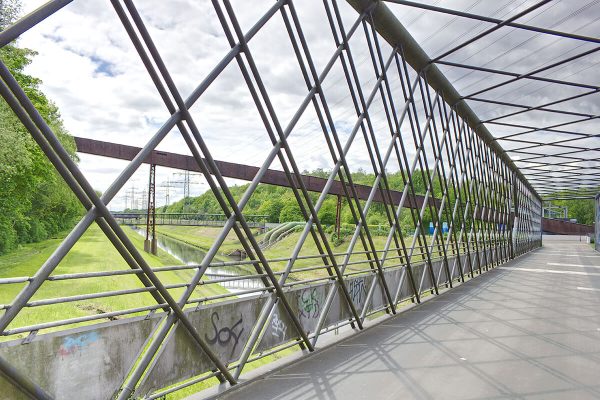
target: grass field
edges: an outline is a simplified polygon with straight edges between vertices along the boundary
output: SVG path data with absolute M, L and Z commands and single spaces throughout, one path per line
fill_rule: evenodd
M 135 294 L 24 309 L 8 328 L 27 326 L 39 323 L 84 316 L 142 306 L 155 304 L 154 299 L 148 294 Z M 128 269 L 128 266 L 97 226 L 93 225 L 84 235 L 57 267 L 53 275 L 71 273 Z M 33 299 L 35 300 L 142 287 L 136 277 L 124 276 L 80 279 L 72 281 L 45 282 Z M 27 244 L 9 254 L 0 256 L 0 277 L 4 278 L 15 277 L 32 276 L 53 252 L 61 242 L 63 238 L 56 238 L 37 243 Z M 182 264 L 177 259 L 160 249 L 157 256 L 142 252 L 146 261 L 153 267 Z M 167 400 L 174 400 L 183 398 L 218 383 L 215 377 L 166 396 Z M 165 284 L 183 283 L 191 279 L 191 272 L 187 271 L 163 272 L 158 275 Z M 0 303 L 9 304 L 25 284 L 0 285 Z M 250 370 L 273 361 L 297 350 L 288 349 L 248 364 L 244 371 Z M 198 288 L 196 296 L 204 296 L 225 293 L 225 289 L 218 285 L 211 285 Z M 143 237 L 128 228 L 123 227 L 137 249 L 143 249 Z M 27 333 L 0 338 L 0 341 L 26 337 Z M 174 289 L 170 292 L 177 297 L 183 289 Z M 64 329 L 64 326 L 42 331 L 47 332 Z M 215 233 L 209 228 L 209 232 L 204 232 L 205 235 Z M 213 239 L 204 237 L 205 243 Z M 236 247 L 234 241 L 229 240 L 232 246 Z M 67 327 L 73 327 L 83 324 L 74 324 Z M 104 322 L 101 320 L 89 323 Z
M 216 227 L 172 226 L 160 226 L 156 228 L 159 233 L 182 241 L 205 250 L 210 247 L 222 228 Z M 290 257 L 301 233 L 294 232 L 272 246 L 262 251 L 268 260 L 286 258 Z M 240 241 L 234 233 L 230 232 L 221 248 L 221 253 L 228 253 L 234 250 L 242 248 Z M 309 234 L 299 254 L 301 256 L 314 256 L 319 254 L 316 244 Z M 318 277 L 324 277 L 328 275 L 325 269 L 309 271 L 300 271 L 292 274 L 293 279 L 308 279 Z M 294 270 L 318 265 L 322 265 L 322 260 L 318 258 L 304 259 L 300 258 L 294 264 Z M 333 253 L 345 253 L 348 249 L 350 238 L 348 237 L 336 246 L 330 241 Z M 373 236 L 374 246 L 381 251 L 385 246 L 387 236 Z M 353 265 L 351 264 L 346 268 L 347 273 L 371 268 L 367 263 Z M 281 271 L 285 269 L 287 261 L 274 261 L 269 263 L 274 271 Z M 350 263 L 367 260 L 367 256 L 363 254 L 353 254 L 350 258 Z M 352 252 L 359 253 L 365 250 L 359 238 Z M 335 257 L 340 266 L 344 259 L 344 255 Z M 394 251 L 390 251 L 388 257 L 393 257 L 398 254 Z M 386 265 L 395 264 L 398 260 L 389 260 Z M 263 236 L 257 234 L 256 238 L 260 241 Z M 415 254 L 414 260 L 421 258 Z M 409 242 L 413 237 L 405 239 Z
M 43 322 L 92 315 L 155 304 L 154 299 L 147 293 L 142 293 L 24 309 L 9 328 L 27 326 Z M 128 266 L 97 226 L 93 225 L 58 266 L 52 275 L 80 272 L 127 270 Z M 113 277 L 89 278 L 67 281 L 45 282 L 32 300 L 44 299 L 143 287 L 133 274 Z M 32 276 L 62 241 L 58 238 L 34 244 L 25 245 L 13 253 L 0 257 L 0 278 L 12 277 Z M 222 228 L 211 227 L 159 226 L 157 232 L 205 250 L 210 247 Z M 295 232 L 263 251 L 267 259 L 286 258 L 290 256 L 300 236 L 300 232 Z M 180 261 L 160 249 L 156 256 L 141 252 L 150 266 L 180 265 Z M 190 282 L 192 271 L 160 272 L 159 276 L 166 285 Z M 166 396 L 169 400 L 181 399 L 219 382 L 213 378 Z M 0 285 L 0 303 L 9 304 L 25 284 Z M 245 372 L 298 350 L 291 348 L 248 364 Z M 234 233 L 229 233 L 220 251 L 221 255 L 243 247 Z M 225 293 L 225 289 L 218 285 L 209 285 L 198 288 L 194 297 Z M 306 271 L 293 274 L 294 279 L 305 279 L 326 276 L 327 272 L 322 269 L 318 271 Z M 316 246 L 310 235 L 301 250 L 300 256 L 319 254 Z M 139 250 L 143 249 L 143 237 L 125 226 L 124 228 L 133 243 Z M 297 260 L 294 269 L 322 264 L 319 258 Z M 348 249 L 349 237 L 331 249 L 336 253 L 344 253 Z M 375 247 L 383 250 L 387 238 L 383 236 L 373 236 Z M 346 272 L 369 269 L 368 263 L 355 265 L 349 265 Z M 269 263 L 276 272 L 285 269 L 286 260 Z M 353 254 L 350 262 L 366 260 L 366 254 Z M 171 294 L 177 299 L 183 289 L 170 289 Z M 364 251 L 360 239 L 354 248 L 354 252 Z M 343 262 L 344 256 L 336 256 L 338 263 Z M 12 336 L 3 340 L 26 336 L 22 334 Z M 396 259 L 385 264 L 397 263 Z M 258 241 L 263 237 L 257 234 Z M 389 256 L 396 254 L 392 251 Z M 52 330 L 64 329 L 59 327 Z
M 200 248 L 205 251 L 209 249 L 222 229 L 221 227 L 186 226 L 168 226 L 162 225 L 156 227 L 157 234 L 158 233 L 169 237 Z M 235 250 L 241 248 L 240 242 L 234 232 L 232 230 L 228 235 L 220 248 L 219 252 L 225 254 Z
M 148 294 L 135 294 L 24 309 L 8 328 L 27 326 L 39 323 L 84 316 L 155 304 L 155 300 Z M 128 269 L 127 265 L 98 227 L 93 224 L 57 267 L 53 275 L 81 272 L 120 270 Z M 142 287 L 135 276 L 123 276 L 79 279 L 74 281 L 45 282 L 32 300 L 35 300 Z M 26 244 L 14 252 L 0 257 L 0 278 L 32 276 L 60 244 L 63 238 L 56 238 L 37 243 Z M 142 252 L 146 261 L 153 267 L 182 264 L 177 259 L 160 249 L 157 256 Z M 180 399 L 219 383 L 213 378 L 165 396 L 170 400 Z M 191 279 L 191 271 L 179 271 L 177 272 L 160 272 L 159 276 L 165 284 L 185 283 Z M 11 284 L 0 286 L 0 304 L 9 304 L 24 286 L 24 284 Z M 293 352 L 296 349 L 288 349 L 249 364 L 245 370 L 250 370 Z M 197 297 L 225 293 L 225 289 L 218 285 L 208 285 L 195 290 Z M 143 237 L 131 230 L 125 227 L 126 232 L 137 249 L 143 249 Z M 193 234 L 194 239 L 205 243 L 213 239 L 209 236 L 204 237 Z M 0 338 L 0 341 L 26 337 L 27 333 Z M 177 297 L 184 289 L 173 289 L 169 292 Z M 65 327 L 58 327 L 41 332 L 57 331 Z M 212 228 L 203 235 L 210 235 Z M 83 324 L 75 324 L 68 327 L 78 326 Z
M 157 303 L 150 294 L 146 293 L 132 294 L 45 306 L 25 308 L 8 328 L 27 326 L 34 324 L 152 305 Z M 56 268 L 52 275 L 100 271 L 123 270 L 130 268 L 98 227 L 94 223 Z M 57 281 L 46 281 L 31 300 L 37 300 L 144 287 L 135 275 L 116 276 Z M 52 253 L 61 242 L 61 238 L 25 245 L 14 252 L 0 257 L 0 278 L 14 277 L 32 276 Z M 182 264 L 177 259 L 159 249 L 157 257 L 143 252 L 143 237 L 126 227 L 125 231 L 133 243 L 150 265 L 154 267 Z M 189 282 L 193 271 L 171 271 L 157 273 L 165 285 Z M 2 285 L 0 292 L 0 304 L 9 304 L 26 284 L 16 284 Z M 226 293 L 225 289 L 218 285 L 210 285 L 196 289 L 195 297 Z M 169 290 L 176 299 L 183 292 L 183 288 Z

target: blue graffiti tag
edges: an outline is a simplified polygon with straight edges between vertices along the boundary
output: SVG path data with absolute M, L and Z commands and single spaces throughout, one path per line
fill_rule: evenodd
M 65 356 L 70 355 L 80 351 L 84 348 L 99 340 L 99 336 L 97 332 L 91 332 L 82 335 L 76 336 L 69 336 L 64 339 L 58 351 L 58 355 Z

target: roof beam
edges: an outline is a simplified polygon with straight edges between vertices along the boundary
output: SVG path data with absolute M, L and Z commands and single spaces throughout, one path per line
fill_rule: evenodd
M 483 72 L 509 76 L 517 78 L 522 76 L 523 74 L 501 70 L 494 69 L 476 66 L 440 60 L 437 64 Z M 524 79 L 533 80 L 545 82 L 576 87 L 596 90 L 600 90 L 599 86 L 556 79 L 528 75 L 521 78 Z
M 484 121 L 485 122 L 492 122 L 496 120 L 520 114 L 535 110 L 544 111 L 577 116 L 588 116 L 588 114 L 583 114 L 562 110 L 550 109 L 545 107 L 562 103 L 579 98 L 598 93 L 600 89 L 598 89 L 575 95 L 536 106 L 529 106 L 513 103 L 473 97 L 468 99 L 469 101 L 486 102 L 486 103 L 502 105 L 526 109 L 518 111 L 495 118 Z
M 459 11 L 411 1 L 401 0 L 385 0 L 389 3 L 393 3 L 423 9 L 440 13 L 448 14 L 495 24 L 499 24 L 503 22 L 503 20 L 495 18 L 469 13 Z M 600 38 L 591 37 L 587 36 L 570 33 L 538 27 L 528 25 L 514 22 L 508 22 L 506 26 L 560 37 L 600 44 Z
M 593 117 L 588 117 L 580 119 L 552 125 L 544 127 L 538 128 L 531 126 L 519 124 L 515 124 L 500 122 L 489 122 L 493 124 L 511 127 L 529 129 L 529 130 L 508 135 L 501 137 L 495 139 L 498 140 L 506 140 L 506 139 L 526 134 L 535 132 L 544 131 L 560 133 L 583 136 L 588 137 L 599 137 L 595 134 L 589 134 L 571 131 L 559 130 L 554 128 L 585 122 L 590 121 L 598 118 L 598 116 Z
M 518 19 L 543 6 L 553 0 L 542 0 L 520 12 L 506 20 L 502 20 L 494 26 L 479 34 L 467 40 L 445 52 L 431 60 L 432 64 L 450 55 L 474 42 L 488 35 Z
M 379 34 L 394 48 L 399 48 L 408 64 L 419 73 L 423 72 L 426 74 L 427 82 L 443 99 L 447 104 L 454 108 L 456 112 L 467 124 L 486 144 L 516 175 L 535 196 L 539 197 L 536 191 L 500 145 L 468 104 L 435 64 L 431 63 L 431 59 L 410 34 L 384 2 L 369 0 L 347 0 L 349 4 L 360 13 L 369 10 L 372 16 L 368 23 L 372 23 Z
M 591 49 L 567 58 L 556 62 L 546 66 L 538 68 L 526 73 L 505 81 L 474 92 L 464 97 L 465 98 L 469 98 L 492 90 L 526 78 L 539 73 L 543 72 L 570 62 L 597 52 L 600 51 L 600 47 L 596 47 Z

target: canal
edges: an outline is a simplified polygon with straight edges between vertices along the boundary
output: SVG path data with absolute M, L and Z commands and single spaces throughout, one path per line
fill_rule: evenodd
M 181 241 L 161 234 L 157 234 L 157 247 L 166 252 L 186 265 L 197 265 L 202 262 L 206 254 L 206 252 L 199 248 Z M 234 265 L 232 266 L 213 266 L 209 267 L 204 275 L 203 279 L 226 279 L 227 277 L 246 276 L 251 274 L 247 266 Z M 231 292 L 236 293 L 245 290 L 264 287 L 260 279 L 239 279 L 223 282 L 218 283 Z M 130 227 L 139 234 L 145 237 L 145 230 L 135 226 Z M 237 261 L 239 260 L 223 255 L 218 255 L 222 261 Z

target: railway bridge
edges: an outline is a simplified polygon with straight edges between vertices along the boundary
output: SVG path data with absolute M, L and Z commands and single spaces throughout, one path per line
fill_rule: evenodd
M 10 66 L 0 60 L 0 96 L 85 210 L 79 222 L 30 275 L 0 270 L 0 290 L 16 294 L 0 308 L 0 397 L 10 399 L 396 399 L 596 399 L 600 397 L 600 260 L 598 227 L 542 218 L 544 202 L 586 200 L 598 215 L 600 184 L 597 122 L 599 26 L 600 8 L 592 1 L 412 2 L 407 0 L 240 1 L 172 2 L 49 0 L 0 32 L 0 47 L 8 49 L 21 41 L 48 44 L 37 49 L 46 64 L 32 64 L 59 102 L 73 138 L 66 138 L 39 115 L 33 92 L 19 84 Z M 201 173 L 221 220 L 198 261 L 158 266 L 156 257 L 143 250 L 122 223 L 131 217 L 117 201 L 126 184 L 142 174 L 148 183 L 148 203 L 135 223 L 147 224 L 146 240 L 155 240 L 157 223 L 156 177 L 168 168 Z M 298 227 L 275 246 L 264 247 L 248 208 L 258 209 L 257 194 L 267 185 L 279 187 L 269 202 L 287 201 Z M 93 228 L 120 254 L 121 264 L 103 262 L 105 255 L 91 252 L 84 256 L 101 261 L 99 269 L 66 268 L 61 264 Z M 118 166 L 119 170 L 100 195 L 94 188 Z M 245 256 L 235 260 L 219 256 L 233 245 Z M 334 225 L 326 209 L 336 209 Z M 178 216 L 179 226 L 194 219 Z M 79 163 L 69 150 L 78 149 Z

